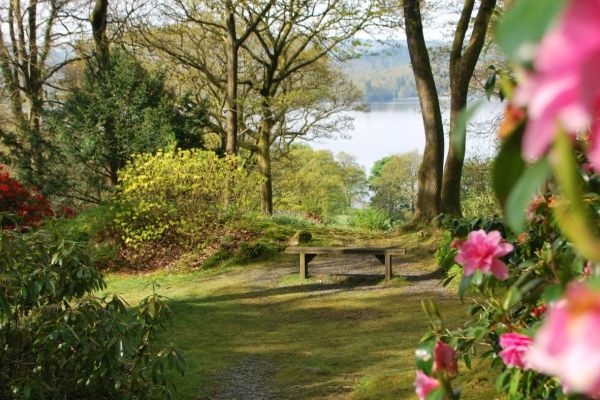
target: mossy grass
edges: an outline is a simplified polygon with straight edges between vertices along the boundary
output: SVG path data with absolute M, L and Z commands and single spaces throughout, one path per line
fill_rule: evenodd
M 218 383 L 216 378 L 220 371 L 249 357 L 259 357 L 276 365 L 271 383 L 282 399 L 351 399 L 358 400 L 415 399 L 413 384 L 415 370 L 414 351 L 427 326 L 420 304 L 423 298 L 440 296 L 435 293 L 409 291 L 406 286 L 414 284 L 398 277 L 388 284 L 378 283 L 369 290 L 339 281 L 334 277 L 321 276 L 302 281 L 296 273 L 290 273 L 297 262 L 294 257 L 278 255 L 269 259 L 243 264 L 227 263 L 211 269 L 175 272 L 162 271 L 135 275 L 113 274 L 108 276 L 109 291 L 121 293 L 132 305 L 150 292 L 149 281 L 157 281 L 159 293 L 168 297 L 175 317 L 164 339 L 173 342 L 185 352 L 188 363 L 187 375 L 174 377 L 180 399 L 208 399 Z M 322 243 L 333 243 L 371 245 L 401 245 L 409 249 L 409 258 L 427 273 L 435 269 L 432 253 L 436 240 L 436 234 L 403 233 L 389 234 L 363 234 L 316 226 L 311 232 Z M 463 399 L 494 398 L 493 378 L 488 367 L 475 366 L 461 378 L 465 389 Z M 458 300 L 443 296 L 437 300 L 451 328 L 466 318 L 465 305 Z M 283 226 L 267 221 L 271 234 L 278 232 Z M 285 225 L 284 229 L 296 230 L 295 226 Z

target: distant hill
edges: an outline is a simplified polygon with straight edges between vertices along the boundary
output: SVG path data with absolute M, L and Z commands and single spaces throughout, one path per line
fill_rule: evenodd
M 342 64 L 342 69 L 364 94 L 366 103 L 377 103 L 397 101 L 401 99 L 417 97 L 416 87 L 411 67 L 408 49 L 404 43 L 399 41 L 389 41 L 384 43 L 374 42 L 369 42 L 361 50 L 362 56 Z M 448 81 L 442 69 L 435 66 L 436 80 L 440 94 L 446 93 L 448 89 Z M 434 53 L 441 54 L 443 43 L 433 42 L 428 44 Z

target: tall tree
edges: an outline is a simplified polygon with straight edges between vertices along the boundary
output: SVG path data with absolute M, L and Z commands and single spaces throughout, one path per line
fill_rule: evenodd
M 274 4 L 276 0 L 258 0 L 250 2 L 239 0 L 200 0 L 178 1 L 162 1 L 160 6 L 152 5 L 160 15 L 149 12 L 149 18 L 141 22 L 138 27 L 147 45 L 160 50 L 204 75 L 213 85 L 225 92 L 226 131 L 223 144 L 228 154 L 236 154 L 238 150 L 239 122 L 239 53 L 241 48 L 256 29 L 258 25 Z M 213 53 L 208 49 L 200 49 L 187 46 L 205 46 L 218 41 L 222 42 L 216 46 L 224 46 L 226 72 L 224 79 L 219 69 L 214 68 Z M 248 15 L 243 13 L 246 3 L 251 3 L 257 12 Z M 167 17 L 167 25 L 156 25 L 152 19 L 163 21 Z M 174 38 L 180 40 L 179 44 L 172 43 Z
M 138 59 L 122 50 L 114 50 L 100 74 L 96 64 L 88 63 L 78 86 L 71 88 L 69 94 L 62 99 L 62 104 L 46 113 L 46 123 L 54 138 L 54 145 L 60 150 L 61 162 L 55 169 L 63 178 L 58 188 L 61 195 L 83 201 L 99 203 L 106 199 L 106 195 L 111 193 L 118 181 L 118 173 L 131 158 L 133 154 L 152 153 L 165 148 L 201 148 L 205 116 L 202 105 L 189 106 L 191 102 L 186 99 L 180 101 L 166 85 L 167 77 L 164 70 L 146 68 Z
M 476 4 L 476 0 L 464 0 L 461 14 L 456 26 L 450 54 L 449 68 L 451 104 L 450 117 L 450 142 L 445 169 L 443 164 L 444 152 L 444 130 L 442 122 L 442 115 L 428 51 L 424 37 L 420 0 L 404 0 L 404 20 L 410 55 L 420 101 L 425 128 L 426 144 L 419 176 L 419 192 L 414 222 L 429 220 L 441 212 L 445 212 L 460 215 L 460 186 L 465 153 L 465 140 L 461 145 L 457 138 L 456 129 L 458 117 L 467 104 L 469 86 L 482 51 L 490 22 L 497 0 L 480 0 L 475 22 L 471 23 Z M 467 34 L 472 24 L 472 32 L 467 43 Z
M 42 129 L 42 115 L 44 106 L 48 99 L 47 93 L 54 78 L 66 65 L 73 61 L 66 48 L 79 26 L 77 17 L 72 16 L 74 11 L 79 11 L 74 1 L 68 0 L 28 0 L 26 4 L 19 0 L 4 1 L 0 11 L 0 65 L 2 89 L 8 101 L 9 121 L 3 124 L 0 130 L 0 141 L 10 151 L 1 158 L 17 167 L 21 179 L 40 187 L 40 178 L 46 174 L 50 144 Z
M 110 59 L 110 44 L 106 33 L 108 25 L 108 12 L 109 0 L 96 0 L 94 8 L 90 19 L 95 46 L 96 58 L 98 65 L 98 69 L 105 69 Z
M 484 45 L 490 21 L 498 0 L 481 0 L 473 25 L 470 39 L 466 43 L 466 38 L 475 7 L 475 0 L 465 0 L 460 18 L 456 27 L 450 55 L 450 87 L 451 93 L 450 116 L 450 136 L 448 152 L 445 165 L 442 194 L 442 212 L 461 216 L 461 179 L 465 156 L 466 140 L 458 141 L 456 129 L 457 121 L 461 111 L 466 108 L 470 83 Z
M 430 220 L 440 213 L 441 207 L 441 195 L 443 172 L 444 144 L 444 129 L 437 90 L 427 47 L 424 36 L 420 4 L 420 0 L 404 0 L 404 20 L 408 46 L 419 98 L 425 130 L 425 145 L 422 162 L 419 171 L 419 187 L 416 207 L 413 221 L 418 222 Z
M 324 88 L 333 88 L 332 83 L 341 81 L 332 70 L 328 74 L 329 82 L 313 67 L 334 54 L 343 59 L 348 51 L 343 45 L 372 20 L 375 10 L 373 3 L 355 0 L 308 0 L 303 2 L 289 1 L 278 2 L 262 19 L 254 33 L 256 40 L 256 46 L 245 45 L 244 48 L 253 62 L 260 67 L 261 74 L 252 86 L 259 99 L 260 109 L 260 123 L 255 134 L 257 141 L 256 147 L 259 169 L 264 178 L 261 194 L 262 212 L 269 214 L 273 212 L 273 193 L 271 173 L 271 146 L 278 135 L 274 133 L 278 122 L 281 126 L 290 127 L 284 120 L 289 117 L 289 109 L 282 113 L 276 110 L 277 99 L 286 95 L 290 85 L 299 83 L 310 86 L 317 82 Z M 319 121 L 355 106 L 355 100 L 342 93 L 331 90 L 328 100 L 333 107 L 326 108 L 324 115 L 317 116 Z M 250 16 L 257 13 L 249 1 L 246 5 L 246 11 Z M 312 107 L 319 107 L 315 101 Z M 321 67 L 330 68 L 326 63 Z M 321 104 L 327 104 L 321 99 Z M 291 127 L 291 132 L 297 130 Z

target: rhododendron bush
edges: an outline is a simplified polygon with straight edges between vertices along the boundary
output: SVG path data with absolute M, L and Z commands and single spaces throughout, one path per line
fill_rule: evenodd
M 43 218 L 54 216 L 54 213 L 48 200 L 44 198 L 41 194 L 33 193 L 25 188 L 20 182 L 11 177 L 2 165 L 0 165 L 0 228 L 9 228 L 17 226 L 21 226 L 25 227 L 39 225 Z
M 417 350 L 416 393 L 420 399 L 459 399 L 461 394 L 455 379 L 462 369 L 470 369 L 476 356 L 478 365 L 493 367 L 498 373 L 496 388 L 512 399 L 600 399 L 600 228 L 600 107 L 600 0 L 515 0 L 497 27 L 496 41 L 514 63 L 513 74 L 500 72 L 499 87 L 507 102 L 506 118 L 500 130 L 501 147 L 495 162 L 494 190 L 504 208 L 505 224 L 483 224 L 469 232 L 453 228 L 456 240 L 441 253 L 447 259 L 451 256 L 462 268 L 458 293 L 468 303 L 469 321 L 459 327 L 448 325 L 432 301 L 423 303 L 432 327 Z

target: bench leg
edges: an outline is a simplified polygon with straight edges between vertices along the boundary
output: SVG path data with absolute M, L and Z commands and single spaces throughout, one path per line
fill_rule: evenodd
M 385 278 L 386 282 L 387 282 L 391 281 L 393 272 L 392 267 L 392 255 L 390 254 L 386 254 L 385 257 Z
M 310 254 L 300 253 L 300 276 L 302 279 L 306 279 L 309 277 L 308 274 L 308 266 L 309 262 L 317 255 Z

